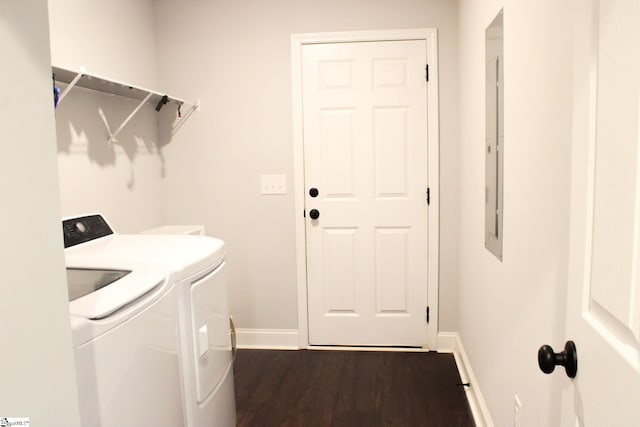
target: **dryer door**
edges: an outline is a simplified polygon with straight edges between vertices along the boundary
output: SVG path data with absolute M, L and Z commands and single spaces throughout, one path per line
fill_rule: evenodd
M 226 284 L 224 277 L 224 262 L 215 270 L 193 283 L 190 288 L 190 300 L 192 319 L 192 340 L 195 371 L 195 379 L 198 403 L 203 402 L 217 387 L 222 380 L 232 360 L 228 303 L 227 299 Z

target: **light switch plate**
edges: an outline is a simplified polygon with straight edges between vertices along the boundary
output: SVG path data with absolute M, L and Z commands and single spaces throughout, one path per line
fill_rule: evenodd
M 286 181 L 286 175 L 282 174 L 271 174 L 267 175 L 260 175 L 260 188 L 261 194 L 267 195 L 280 194 L 287 194 Z

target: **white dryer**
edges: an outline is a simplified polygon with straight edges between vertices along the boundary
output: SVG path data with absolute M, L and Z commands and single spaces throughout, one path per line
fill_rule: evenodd
M 81 254 L 71 248 L 66 250 L 67 259 L 89 258 L 120 259 L 123 253 L 144 265 L 156 266 L 159 271 L 166 271 L 175 293 L 174 298 L 178 321 L 177 344 L 180 364 L 181 390 L 185 426 L 190 427 L 214 426 L 219 427 L 235 426 L 236 417 L 232 349 L 227 293 L 224 275 L 224 244 L 221 240 L 202 236 L 178 235 L 130 235 L 110 233 L 99 239 L 77 246 L 82 247 Z M 84 228 L 101 229 L 105 227 L 112 231 L 100 215 L 67 220 L 83 223 Z

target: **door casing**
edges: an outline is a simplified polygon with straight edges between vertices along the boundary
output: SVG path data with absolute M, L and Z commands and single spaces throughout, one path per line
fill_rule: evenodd
M 427 324 L 427 348 L 437 350 L 438 338 L 439 248 L 439 131 L 437 29 L 409 29 L 398 30 L 364 31 L 293 34 L 291 38 L 293 129 L 294 180 L 294 192 L 298 305 L 298 342 L 300 348 L 310 348 L 308 334 L 307 284 L 305 220 L 303 214 L 305 207 L 303 131 L 302 72 L 302 46 L 309 44 L 351 42 L 416 40 L 425 40 L 427 45 L 427 61 L 429 68 L 429 78 L 427 100 L 427 146 L 428 178 L 430 193 L 429 218 L 427 232 L 428 303 L 430 310 L 430 320 Z

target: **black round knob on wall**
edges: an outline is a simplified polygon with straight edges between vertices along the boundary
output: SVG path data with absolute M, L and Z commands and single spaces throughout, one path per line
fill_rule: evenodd
M 567 341 L 563 352 L 559 353 L 555 353 L 552 347 L 548 345 L 543 345 L 538 352 L 538 363 L 540 368 L 544 373 L 549 374 L 553 372 L 556 365 L 564 366 L 567 376 L 571 378 L 575 378 L 577 371 L 577 354 L 576 347 L 573 341 Z
M 309 211 L 309 214 L 310 218 L 314 220 L 319 218 L 320 214 L 318 210 L 317 209 L 313 209 Z
M 310 188 L 309 193 L 309 195 L 313 198 L 317 197 L 319 193 L 318 189 L 316 188 Z

